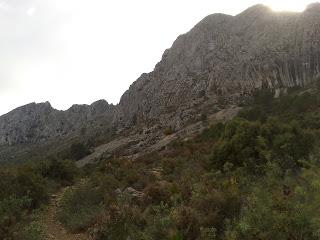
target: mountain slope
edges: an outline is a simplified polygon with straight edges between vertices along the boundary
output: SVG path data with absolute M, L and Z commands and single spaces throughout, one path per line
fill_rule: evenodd
M 0 117 L 0 145 L 6 144 L 11 145 L 15 144 L 30 143 L 45 142 L 49 140 L 67 137 L 73 134 L 78 134 L 85 128 L 96 125 L 110 123 L 114 114 L 114 106 L 108 104 L 105 100 L 101 100 L 89 105 L 75 105 L 66 111 L 59 111 L 51 107 L 49 102 L 37 104 L 33 103 L 23 106 L 12 111 L 7 114 Z
M 198 24 L 188 33 L 180 36 L 174 43 L 172 47 L 164 53 L 162 60 L 151 73 L 142 75 L 123 96 L 119 105 L 119 121 L 129 125 L 138 122 L 159 121 L 164 125 L 170 125 L 175 128 L 179 128 L 187 121 L 194 118 L 199 109 L 205 109 L 207 104 L 212 109 L 222 99 L 226 98 L 228 104 L 239 104 L 245 95 L 249 94 L 258 88 L 268 87 L 277 89 L 287 87 L 302 85 L 319 77 L 320 69 L 320 3 L 309 6 L 303 13 L 277 13 L 262 5 L 256 5 L 236 16 L 231 16 L 220 14 L 214 14 L 207 17 Z
M 6 134 L 3 143 L 14 146 L 0 145 L 0 155 L 6 153 L 8 161 L 15 162 L 17 151 L 22 161 L 29 160 L 23 164 L 0 167 L 0 239 L 51 239 L 86 238 L 95 240 L 116 239 L 154 239 L 217 240 L 288 239 L 319 240 L 320 216 L 320 82 L 312 82 L 319 78 L 319 23 L 320 4 L 313 4 L 303 13 L 275 13 L 260 4 L 235 17 L 218 14 L 207 17 L 186 35 L 181 36 L 152 73 L 143 75 L 126 93 L 118 106 L 111 106 L 102 100 L 90 106 L 75 106 L 64 112 L 54 110 L 49 103 L 26 105 L 0 118 L 1 134 Z M 72 151 L 81 152 L 81 144 L 88 139 L 85 132 L 91 133 L 98 126 L 110 125 L 111 120 L 118 131 L 113 136 L 113 127 L 109 139 L 104 138 L 92 154 L 75 163 L 78 158 L 70 158 Z M 47 213 L 40 210 L 49 204 Z
M 274 89 L 277 93 L 286 88 L 296 86 L 301 86 L 320 78 L 320 3 L 311 4 L 303 13 L 277 13 L 262 5 L 256 5 L 235 16 L 220 14 L 214 14 L 205 18 L 189 32 L 178 37 L 171 48 L 166 50 L 161 61 L 156 66 L 153 72 L 143 75 L 125 92 L 117 106 L 109 105 L 105 102 L 101 101 L 90 106 L 75 106 L 64 112 L 55 110 L 48 103 L 27 105 L 0 117 L 0 145 L 44 142 L 50 139 L 58 139 L 73 135 L 78 135 L 83 127 L 99 125 L 112 122 L 114 127 L 120 129 L 136 126 L 138 128 L 160 125 L 160 129 L 169 128 L 175 130 L 181 130 L 190 123 L 200 120 L 203 114 L 211 114 L 219 110 L 242 104 L 255 90 L 267 87 Z

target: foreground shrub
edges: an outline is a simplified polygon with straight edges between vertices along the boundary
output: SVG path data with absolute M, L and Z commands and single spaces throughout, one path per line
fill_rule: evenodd
M 177 228 L 182 235 L 183 239 L 196 239 L 199 234 L 200 227 L 199 222 L 199 215 L 196 211 L 195 209 L 189 207 L 183 206 L 179 207 L 173 211 L 172 216 L 173 219 Z
M 37 164 L 35 168 L 37 172 L 42 173 L 40 174 L 44 177 L 52 180 L 63 185 L 70 185 L 74 183 L 79 171 L 74 162 L 69 160 L 61 160 L 57 158 L 53 157 L 49 158 L 49 159 Z
M 142 214 L 139 208 L 128 204 L 121 200 L 117 203 L 108 208 L 103 217 L 96 226 L 95 231 L 95 239 L 100 240 L 120 240 L 125 239 L 140 240 L 144 240 L 150 239 L 147 234 L 142 231 L 142 226 L 145 224 L 142 218 Z
M 256 173 L 261 174 L 267 162 L 272 161 L 277 162 L 284 170 L 297 168 L 301 159 L 307 159 L 314 148 L 315 144 L 315 140 L 314 135 L 311 131 L 301 128 L 298 122 L 293 121 L 288 123 L 283 123 L 276 119 L 268 119 L 267 123 L 255 122 L 239 119 L 235 119 L 226 124 L 224 131 L 215 146 L 211 157 L 211 161 L 214 166 L 222 170 L 225 163 L 230 163 L 237 167 L 245 167 L 251 173 Z
M 8 239 L 12 238 L 13 232 L 13 228 L 21 219 L 23 215 L 23 210 L 29 206 L 31 201 L 27 198 L 26 197 L 20 198 L 18 199 L 14 197 L 9 197 L 11 198 L 4 199 L 0 201 L 0 239 Z
M 320 197 L 319 192 L 319 168 L 305 170 L 300 179 L 295 176 L 288 173 L 286 177 L 282 178 L 277 168 L 273 166 L 268 171 L 268 176 L 254 185 L 252 193 L 248 195 L 246 205 L 242 207 L 241 217 L 234 227 L 233 232 L 237 235 L 237 239 L 249 240 L 250 239 L 259 239 L 263 240 L 274 239 L 303 239 L 314 240 L 319 239 L 320 220 L 319 201 Z
M 152 204 L 157 205 L 161 203 L 162 202 L 169 203 L 171 199 L 172 191 L 172 184 L 164 181 L 162 182 L 158 182 L 151 185 L 147 187 L 144 191 L 146 199 L 146 201 Z
M 102 202 L 103 200 L 103 195 L 98 189 L 94 188 L 89 184 L 80 185 L 74 189 L 68 190 L 61 201 L 61 206 L 58 213 L 58 219 L 69 231 L 73 232 L 77 232 L 88 229 L 92 225 L 94 224 L 99 216 L 103 210 Z
M 77 161 L 86 156 L 89 154 L 90 154 L 90 150 L 88 146 L 82 143 L 73 143 L 70 147 L 68 159 L 75 160 Z
M 46 180 L 40 175 L 35 173 L 29 169 L 20 169 L 17 174 L 16 178 L 14 181 L 16 192 L 16 196 L 22 199 L 26 198 L 30 199 L 31 203 L 30 208 L 35 208 L 39 207 L 42 203 L 47 203 L 49 200 L 49 195 L 48 191 L 46 187 Z
M 42 240 L 46 239 L 45 228 L 43 225 L 37 222 L 32 222 L 32 223 L 26 226 L 18 233 L 17 240 Z

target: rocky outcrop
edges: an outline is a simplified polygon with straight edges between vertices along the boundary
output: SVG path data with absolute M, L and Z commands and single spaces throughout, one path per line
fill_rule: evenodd
M 179 36 L 170 49 L 166 50 L 161 61 L 151 73 L 142 75 L 123 96 L 117 110 L 116 121 L 129 126 L 138 123 L 150 123 L 159 122 L 163 125 L 171 126 L 176 129 L 180 129 L 200 112 L 216 111 L 215 107 L 222 103 L 226 105 L 237 105 L 247 96 L 257 89 L 266 87 L 276 89 L 303 85 L 320 77 L 320 3 L 310 5 L 303 13 L 281 13 L 275 12 L 262 5 L 256 5 L 236 16 L 217 14 L 210 15 L 204 19 L 186 34 Z
M 121 156 L 130 161 L 134 161 L 144 156 L 152 154 L 156 152 L 159 153 L 165 151 L 170 144 L 176 140 L 179 139 L 187 140 L 199 135 L 209 126 L 218 122 L 225 122 L 234 118 L 242 108 L 236 107 L 234 108 L 224 109 L 216 113 L 207 116 L 206 120 L 197 122 L 189 125 L 179 131 L 170 133 L 170 135 L 165 134 L 165 129 L 161 129 L 159 125 L 154 126 L 151 128 L 146 128 L 138 133 L 130 133 L 125 136 L 120 136 L 112 141 L 95 148 L 91 154 L 76 162 L 76 166 L 80 168 L 90 164 L 98 163 L 103 159 L 107 159 L 113 156 Z
M 89 105 L 75 105 L 66 111 L 59 111 L 53 108 L 52 107 L 49 102 L 37 104 L 33 103 L 20 107 L 0 117 L 0 145 L 9 145 L 25 143 L 34 143 L 43 142 L 52 139 L 61 138 L 69 136 L 72 134 L 80 133 L 81 130 L 89 126 L 104 123 L 110 123 L 114 115 L 114 106 L 108 104 L 105 100 L 101 100 Z
M 120 133 L 128 127 L 136 126 L 149 129 L 153 126 L 161 126 L 155 130 L 167 128 L 179 131 L 187 126 L 223 109 L 234 108 L 255 91 L 262 88 L 274 88 L 276 97 L 288 87 L 301 86 L 320 78 L 320 2 L 308 6 L 303 13 L 274 12 L 262 5 L 256 5 L 235 16 L 220 14 L 214 14 L 206 17 L 189 32 L 178 37 L 170 49 L 166 50 L 161 60 L 156 66 L 153 72 L 143 75 L 130 86 L 129 90 L 125 92 L 118 106 L 109 105 L 104 101 L 98 101 L 90 106 L 82 105 L 75 105 L 65 112 L 55 110 L 47 103 L 26 105 L 0 117 L 0 144 L 12 144 L 30 142 L 38 142 L 79 132 L 83 127 L 112 121 Z

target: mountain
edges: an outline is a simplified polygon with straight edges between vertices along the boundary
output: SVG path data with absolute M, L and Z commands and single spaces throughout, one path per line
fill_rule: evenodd
M 38 143 L 79 133 L 83 127 L 92 126 L 101 123 L 112 123 L 117 129 L 125 129 L 133 126 L 151 127 L 157 125 L 175 130 L 181 130 L 189 124 L 198 121 L 204 114 L 208 115 L 223 109 L 240 105 L 257 90 L 263 88 L 270 88 L 278 93 L 287 88 L 297 86 L 303 86 L 320 78 L 320 2 L 308 6 L 303 13 L 280 12 L 274 12 L 264 5 L 256 5 L 235 16 L 220 14 L 209 15 L 205 18 L 186 34 L 179 36 L 170 49 L 166 50 L 161 60 L 156 66 L 153 72 L 143 75 L 130 86 L 129 90 L 125 92 L 117 106 L 110 105 L 104 101 L 100 101 L 91 105 L 74 106 L 66 111 L 58 111 L 52 108 L 49 103 L 31 104 L 16 109 L 0 118 L 0 145 L 26 143 Z
M 119 105 L 113 106 L 102 100 L 89 105 L 75 105 L 66 111 L 57 111 L 48 102 L 23 106 L 0 117 L 0 239 L 24 240 L 29 239 L 90 239 L 94 240 L 123 239 L 245 240 L 260 239 L 319 240 L 320 214 L 319 202 L 320 198 L 320 81 L 320 3 L 310 5 L 303 13 L 276 13 L 262 5 L 257 5 L 236 16 L 216 14 L 207 17 L 186 34 L 179 37 L 170 49 L 165 52 L 162 60 L 151 73 L 142 75 L 123 96 Z
M 217 14 L 210 15 L 197 24 L 191 31 L 178 37 L 171 48 L 166 50 L 161 61 L 151 73 L 142 75 L 123 96 L 118 107 L 119 111 L 118 120 L 124 124 L 131 124 L 136 122 L 159 121 L 164 125 L 169 125 L 175 128 L 179 128 L 190 119 L 194 119 L 198 112 L 212 110 L 221 102 L 230 105 L 238 105 L 248 95 L 257 89 L 265 87 L 276 89 L 303 85 L 310 81 L 320 77 L 320 3 L 310 5 L 303 13 L 274 12 L 264 5 L 256 5 L 236 16 Z
M 109 105 L 106 101 L 101 100 L 89 105 L 74 105 L 66 111 L 59 111 L 53 108 L 52 107 L 49 102 L 37 104 L 33 103 L 20 107 L 0 117 L 0 145 L 10 145 L 26 143 L 34 143 L 45 142 L 49 140 L 66 137 L 75 134 L 79 134 L 81 130 L 88 127 L 111 122 L 114 114 L 115 108 L 113 105 Z

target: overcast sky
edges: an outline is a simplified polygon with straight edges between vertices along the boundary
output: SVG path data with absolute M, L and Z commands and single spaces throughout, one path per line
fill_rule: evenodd
M 99 99 L 105 99 L 110 103 L 116 104 L 125 90 L 144 72 L 150 72 L 161 57 L 164 50 L 170 47 L 178 35 L 186 32 L 207 15 L 218 12 L 234 15 L 239 13 L 254 4 L 261 2 L 277 10 L 302 11 L 310 1 L 289 0 L 291 1 L 275 0 L 256 1 L 252 0 L 218 0 L 157 0 L 13 0 L 0 0 L 0 115 L 16 107 L 32 102 L 50 101 L 53 106 L 58 109 L 67 109 L 73 104 L 91 103 Z

